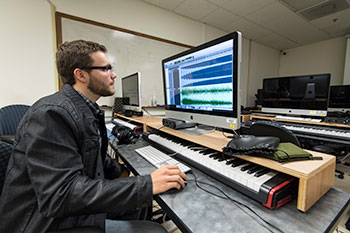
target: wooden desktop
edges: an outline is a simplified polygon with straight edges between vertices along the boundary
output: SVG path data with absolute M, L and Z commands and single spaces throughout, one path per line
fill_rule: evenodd
M 324 160 L 299 161 L 297 162 L 281 163 L 271 160 L 259 157 L 244 155 L 236 155 L 238 157 L 251 162 L 257 164 L 285 173 L 298 178 L 299 180 L 299 184 L 297 206 L 298 209 L 305 212 L 331 188 L 334 184 L 334 178 L 336 159 L 334 156 L 313 151 L 308 151 L 315 156 L 321 156 Z M 225 137 L 222 132 L 216 131 L 206 134 L 198 136 L 188 134 L 180 131 L 165 127 L 162 124 L 162 119 L 148 116 L 138 117 L 126 117 L 122 115 L 116 115 L 119 117 L 142 124 L 144 127 L 144 131 L 149 131 L 154 128 L 158 130 L 180 138 L 186 140 L 211 148 L 218 151 L 222 151 L 222 148 L 226 146 L 231 139 Z

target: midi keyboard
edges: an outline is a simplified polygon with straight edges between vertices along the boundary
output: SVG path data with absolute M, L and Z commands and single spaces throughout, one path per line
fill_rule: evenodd
M 225 155 L 221 152 L 213 150 L 173 136 L 167 135 L 149 134 L 147 140 L 154 145 L 170 153 L 173 153 L 175 157 L 200 170 L 223 183 L 241 192 L 255 200 L 260 202 L 265 206 L 271 209 L 276 208 L 291 200 L 296 195 L 298 188 L 298 179 L 288 175 L 241 159 L 236 157 Z

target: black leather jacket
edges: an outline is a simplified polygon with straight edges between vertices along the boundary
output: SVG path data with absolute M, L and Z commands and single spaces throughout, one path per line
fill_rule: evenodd
M 14 151 L 9 161 L 6 178 L 0 201 L 0 232 L 33 232 L 37 233 L 79 226 L 97 226 L 104 229 L 106 213 L 120 211 L 135 210 L 152 204 L 152 184 L 150 176 L 142 176 L 123 178 L 111 180 L 120 176 L 120 166 L 101 149 L 101 142 L 106 139 L 104 133 L 100 138 L 97 118 L 83 99 L 70 85 L 65 85 L 61 91 L 50 96 L 42 98 L 29 109 L 18 128 L 14 146 Z

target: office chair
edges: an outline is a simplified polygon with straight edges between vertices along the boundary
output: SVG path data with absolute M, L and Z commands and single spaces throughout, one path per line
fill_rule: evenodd
M 261 136 L 274 136 L 279 138 L 281 143 L 282 142 L 290 142 L 300 147 L 300 143 L 298 139 L 291 131 L 277 123 L 271 122 L 257 122 L 250 126 L 250 127 L 247 131 L 248 135 Z
M 5 178 L 7 167 L 8 162 L 11 154 L 12 152 L 12 145 L 5 142 L 0 141 L 0 196 L 1 194 Z
M 2 141 L 5 141 L 9 143 L 12 143 L 19 123 L 26 112 L 29 108 L 31 106 L 25 105 L 10 105 L 4 107 L 0 109 L 0 137 Z

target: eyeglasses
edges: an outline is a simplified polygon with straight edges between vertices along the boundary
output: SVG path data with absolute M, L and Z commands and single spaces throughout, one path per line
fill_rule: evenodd
M 112 65 L 108 65 L 104 66 L 95 66 L 85 67 L 81 69 L 89 70 L 93 70 L 95 69 L 100 70 L 106 72 L 108 71 L 113 72 L 114 68 Z

